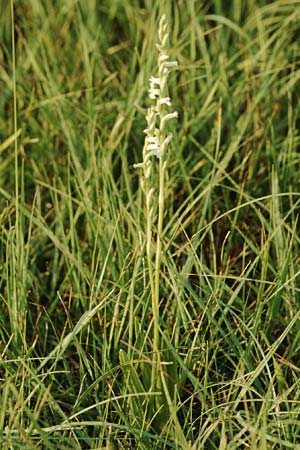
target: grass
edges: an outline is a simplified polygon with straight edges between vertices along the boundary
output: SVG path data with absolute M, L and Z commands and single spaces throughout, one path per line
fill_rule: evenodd
M 298 218 L 300 200 L 299 115 L 299 53 L 300 1 L 239 1 L 176 2 L 76 1 L 0 0 L 0 387 L 0 440 L 2 449 L 220 449 L 300 449 L 299 339 L 300 335 L 300 244 Z M 141 162 L 148 97 L 148 78 L 156 72 L 158 19 L 165 13 L 170 24 L 170 60 L 177 60 L 180 66 L 169 77 L 169 93 L 179 118 L 172 123 L 173 137 L 164 188 L 165 196 L 159 279 L 159 362 L 160 384 L 153 384 L 154 347 L 153 314 L 148 261 L 145 253 L 146 225 L 144 194 L 140 186 L 140 173 L 133 165 Z

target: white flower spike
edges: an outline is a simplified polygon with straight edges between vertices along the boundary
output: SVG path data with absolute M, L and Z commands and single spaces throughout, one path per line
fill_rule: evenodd
M 148 206 L 153 199 L 152 190 L 150 196 L 151 184 L 151 172 L 153 168 L 152 160 L 156 158 L 162 162 L 161 167 L 166 168 L 167 149 L 173 137 L 172 133 L 167 133 L 165 130 L 167 122 L 178 117 L 178 111 L 169 111 L 172 106 L 171 99 L 168 92 L 167 82 L 170 69 L 178 67 L 178 61 L 169 61 L 168 48 L 168 26 L 165 14 L 160 20 L 159 29 L 159 42 L 156 46 L 159 52 L 157 61 L 158 67 L 158 74 L 154 76 L 149 76 L 149 87 L 148 94 L 150 99 L 153 103 L 147 111 L 146 117 L 147 127 L 144 131 L 145 135 L 143 151 L 143 162 L 133 166 L 136 168 L 142 168 L 144 176 L 142 184 L 146 197 L 148 196 Z M 154 209 L 149 207 L 149 214 Z

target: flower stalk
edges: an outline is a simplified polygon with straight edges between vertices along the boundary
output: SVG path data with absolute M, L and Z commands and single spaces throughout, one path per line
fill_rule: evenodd
M 166 16 L 162 15 L 159 25 L 159 42 L 156 46 L 159 52 L 158 59 L 158 75 L 149 77 L 149 98 L 154 102 L 147 111 L 146 119 L 147 125 L 143 150 L 143 162 L 134 166 L 143 169 L 143 176 L 141 182 L 145 197 L 146 213 L 146 253 L 153 312 L 153 350 L 152 385 L 156 387 L 160 385 L 158 373 L 161 365 L 160 356 L 159 315 L 162 254 L 162 243 L 164 222 L 165 200 L 165 181 L 168 158 L 168 148 L 172 139 L 172 133 L 167 131 L 167 126 L 170 121 L 178 117 L 177 111 L 171 111 L 171 100 L 169 96 L 167 82 L 170 68 L 177 67 L 178 63 L 174 61 L 169 61 L 168 48 L 168 40 L 169 34 Z M 153 174 L 153 165 L 158 159 L 158 174 Z M 158 177 L 158 193 L 153 185 L 154 176 Z M 154 246 L 153 237 L 157 238 Z

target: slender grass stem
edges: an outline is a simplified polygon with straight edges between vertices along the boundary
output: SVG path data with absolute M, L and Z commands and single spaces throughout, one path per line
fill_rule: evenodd
M 15 223 L 13 240 L 11 248 L 11 257 L 12 255 L 11 270 L 13 275 L 11 305 L 12 310 L 11 319 L 11 326 L 14 337 L 15 344 L 17 349 L 20 348 L 22 332 L 23 318 L 23 310 L 20 311 L 20 296 L 19 287 L 21 260 L 21 252 L 22 252 L 20 240 L 21 231 L 20 218 L 20 207 L 19 192 L 20 194 L 19 177 L 18 138 L 17 127 L 17 99 L 16 76 L 16 52 L 15 48 L 14 13 L 14 1 L 10 0 L 11 20 L 11 34 L 12 56 L 12 69 L 13 73 L 12 77 L 13 91 L 13 126 L 15 138 L 14 141 L 14 146 L 15 192 Z

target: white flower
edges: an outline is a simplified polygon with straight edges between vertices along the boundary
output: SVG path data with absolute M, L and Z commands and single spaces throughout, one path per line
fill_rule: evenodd
M 165 97 L 163 98 L 159 98 L 158 100 L 158 104 L 162 105 L 163 104 L 168 105 L 166 106 L 171 106 L 171 102 L 170 97 Z
M 161 78 L 152 76 L 149 78 L 150 86 L 154 86 L 153 87 L 156 85 L 160 86 L 160 79 Z
M 161 157 L 161 152 L 160 147 L 156 147 L 152 149 L 151 152 L 151 156 L 156 156 L 159 160 Z M 150 149 L 149 150 L 150 152 Z
M 178 118 L 178 113 L 179 112 L 175 111 L 174 112 L 166 114 L 166 115 L 162 117 L 160 126 L 161 130 L 164 128 L 166 122 L 174 118 Z
M 158 146 L 159 145 L 159 141 L 157 136 L 147 136 L 145 140 L 147 144 L 148 148 L 149 148 L 150 145 L 153 145 Z
M 169 60 L 169 55 L 164 54 L 160 54 L 158 60 L 159 58 L 159 62 L 163 62 L 167 60 L 168 58 Z
M 169 146 L 168 145 L 171 141 L 173 137 L 173 134 L 171 133 L 169 133 L 165 139 L 163 143 L 163 146 L 165 147 Z
M 164 68 L 171 67 L 176 67 L 178 66 L 178 62 L 176 61 L 166 61 L 169 59 L 169 55 L 163 54 L 159 56 L 159 62 L 162 64 L 160 65 L 166 67 Z
M 160 158 L 161 151 L 160 146 L 159 140 L 157 136 L 147 136 L 145 140 L 147 148 L 147 150 L 151 156 L 153 155 L 159 158 Z
M 133 164 L 133 167 L 136 168 L 144 168 L 144 162 L 142 163 Z
M 158 88 L 154 88 L 151 86 L 150 85 L 149 94 L 149 98 L 153 100 L 154 100 L 158 97 L 160 96 L 160 89 Z
M 178 62 L 176 61 L 166 61 L 165 63 L 165 67 L 176 67 L 178 66 Z

